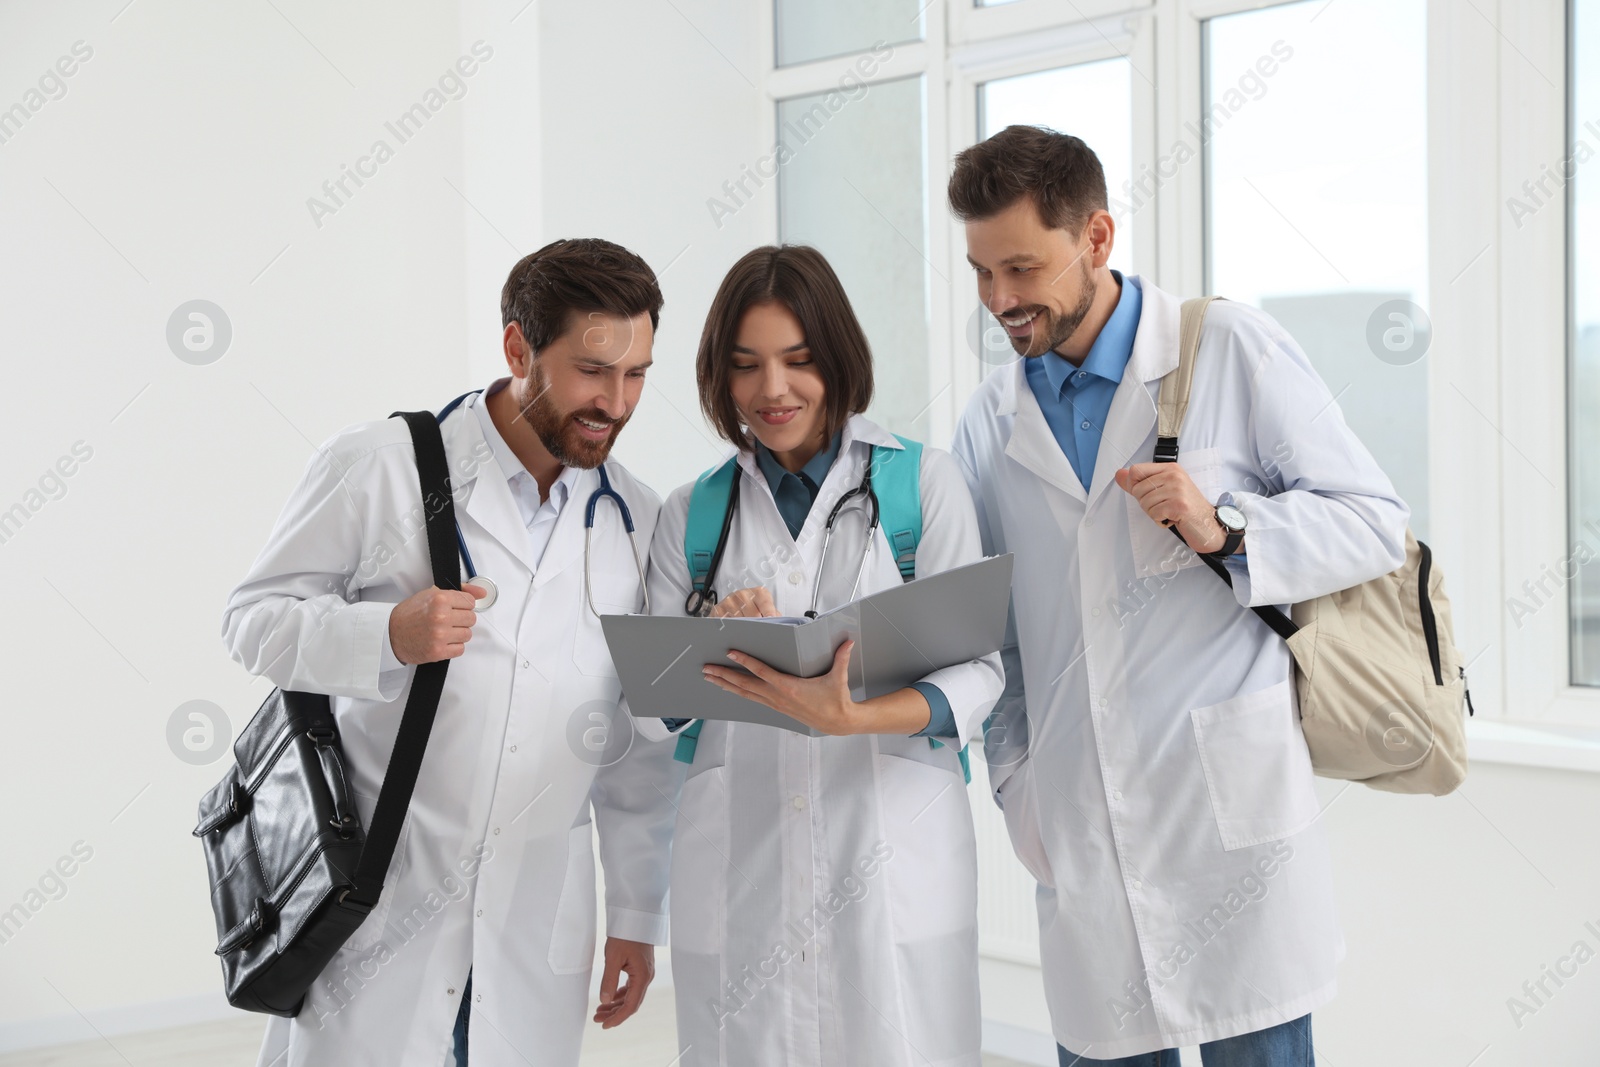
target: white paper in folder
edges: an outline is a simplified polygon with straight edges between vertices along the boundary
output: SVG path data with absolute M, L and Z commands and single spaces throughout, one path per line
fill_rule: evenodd
M 726 656 L 730 649 L 746 653 L 785 673 L 811 678 L 828 672 L 836 649 L 845 639 L 855 639 L 848 676 L 855 700 L 868 699 L 901 689 L 934 671 L 996 652 L 1003 642 L 1009 604 L 1013 556 L 1006 554 L 923 578 L 853 601 L 811 619 L 706 618 L 628 615 L 604 615 L 602 625 L 631 714 L 636 717 L 703 718 L 767 724 L 816 736 L 816 731 L 757 702 L 727 692 L 705 680 L 700 671 L 706 663 L 738 669 Z

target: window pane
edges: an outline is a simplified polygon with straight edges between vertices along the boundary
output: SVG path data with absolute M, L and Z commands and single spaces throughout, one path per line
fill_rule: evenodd
M 1273 316 L 1300 344 L 1338 401 L 1348 423 L 1376 457 L 1412 510 L 1412 529 L 1424 540 L 1428 529 L 1428 376 L 1427 261 L 1425 0 L 1311 0 L 1218 18 L 1205 23 L 1205 110 L 1199 135 L 1206 148 L 1208 285 L 1211 292 L 1255 304 Z
M 868 51 L 881 44 L 893 45 L 923 39 L 922 19 L 926 5 L 918 0 L 874 0 L 869 4 L 857 0 L 775 0 L 776 64 L 781 67 L 832 57 Z
M 1594 163 L 1575 167 L 1571 188 L 1571 303 L 1573 319 L 1570 438 L 1571 473 L 1570 534 L 1578 569 L 1572 585 L 1572 683 L 1600 687 L 1600 185 Z M 1576 0 L 1572 9 L 1571 100 L 1569 145 L 1594 146 L 1593 122 L 1600 110 L 1600 1 Z M 1574 161 L 1588 158 L 1574 149 Z
M 876 84 L 830 112 L 827 93 L 779 101 L 777 118 L 783 163 L 779 175 L 779 235 L 782 242 L 814 245 L 826 256 L 841 280 L 870 343 L 875 362 L 876 395 L 868 415 L 891 430 L 913 436 L 926 435 L 929 404 L 928 323 L 929 264 L 927 250 L 923 135 L 924 107 L 921 77 Z
M 1111 209 L 1116 225 L 1110 266 L 1125 273 L 1131 272 L 1134 212 L 1129 205 L 1133 164 L 1131 67 L 1127 59 L 1117 58 L 991 81 L 979 86 L 979 138 L 986 138 L 1013 124 L 1040 125 L 1079 137 L 1097 154 L 1104 169 Z

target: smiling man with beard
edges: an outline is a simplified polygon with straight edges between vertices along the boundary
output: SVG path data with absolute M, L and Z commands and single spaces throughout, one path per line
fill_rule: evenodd
M 1062 1067 L 1178 1067 L 1181 1046 L 1199 1045 L 1205 1067 L 1311 1067 L 1311 1012 L 1332 999 L 1343 945 L 1334 908 L 1329 856 L 1283 641 L 1247 609 L 1309 600 L 1387 574 L 1404 561 L 1407 511 L 1297 344 L 1264 312 L 1230 300 L 1212 303 L 1199 331 L 1191 397 L 1179 437 L 1156 451 L 1160 381 L 1179 365 L 1181 302 L 1146 279 L 1109 269 L 1116 234 L 1099 159 L 1081 139 L 1039 127 L 1013 126 L 959 154 L 949 185 L 950 206 L 963 225 L 978 296 L 1005 329 L 1020 359 L 983 379 L 957 427 L 952 452 L 966 467 L 985 553 L 1015 553 L 1015 641 L 1003 651 L 1006 690 L 984 730 L 990 778 L 1019 858 L 1036 879 L 1044 983 Z M 1276 870 L 1273 888 L 1188 956 L 1189 919 Z M 1218 560 L 1233 584 L 1221 583 L 1197 554 Z
M 664 943 L 675 773 L 671 747 L 632 737 L 599 616 L 640 611 L 645 601 L 636 547 L 649 545 L 661 501 L 607 455 L 640 398 L 663 300 L 653 272 L 638 256 L 606 240 L 557 240 L 515 264 L 502 292 L 502 350 L 510 374 L 443 407 L 439 419 L 462 544 L 473 560 L 461 590 L 436 588 L 425 535 L 385 545 L 398 525 L 420 533 L 422 508 L 415 451 L 406 422 L 391 418 L 350 426 L 319 448 L 246 579 L 231 594 L 223 634 L 235 659 L 285 689 L 331 695 L 357 813 L 369 827 L 417 663 L 452 661 L 381 897 L 312 987 L 297 1018 L 273 1018 L 259 1063 L 273 1067 L 376 1067 L 450 1063 L 486 1067 L 530 1063 L 576 1067 L 587 1009 L 597 927 L 593 837 L 606 875 L 604 971 L 595 1022 L 611 1028 L 635 1013 L 654 974 L 654 945 Z M 636 533 L 630 536 L 614 503 L 598 499 L 591 533 L 584 512 L 604 477 L 628 505 Z M 466 893 L 439 892 L 471 867 Z

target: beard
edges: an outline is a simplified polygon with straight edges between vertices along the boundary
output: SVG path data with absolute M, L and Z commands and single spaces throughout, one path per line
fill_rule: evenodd
M 1078 303 L 1069 311 L 1060 315 L 1040 305 L 1027 309 L 1039 312 L 1033 322 L 1034 328 L 1025 340 L 1008 335 L 1014 348 L 1020 356 L 1035 357 L 1056 349 L 1067 341 L 1082 323 L 1092 306 L 1098 290 L 1088 260 L 1079 260 L 1080 272 L 1080 291 Z
M 521 409 L 520 413 L 548 452 L 563 465 L 583 469 L 592 469 L 601 465 L 607 458 L 621 430 L 631 418 L 631 414 L 616 420 L 593 408 L 564 411 L 557 408 L 536 362 L 532 382 L 535 387 L 534 395 Z M 597 442 L 583 437 L 572 420 L 578 417 L 597 424 L 610 424 L 611 432 L 605 440 Z

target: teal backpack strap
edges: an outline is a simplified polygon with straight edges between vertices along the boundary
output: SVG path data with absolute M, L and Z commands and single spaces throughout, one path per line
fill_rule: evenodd
M 916 577 L 916 554 L 924 530 L 920 493 L 921 443 L 895 434 L 904 447 L 900 449 L 875 446 L 873 452 L 873 489 L 879 500 L 880 524 L 893 549 L 903 580 L 909 582 Z M 971 783 L 970 757 L 967 745 L 958 752 L 965 782 Z M 943 741 L 929 737 L 930 748 L 943 748 Z
M 694 759 L 701 730 L 704 724 L 704 720 L 695 720 L 687 726 L 679 733 L 674 755 L 676 761 L 686 764 L 692 764 Z M 966 754 L 963 750 L 963 762 Z
M 879 501 L 880 524 L 893 550 L 903 581 L 911 581 L 915 576 L 916 553 L 923 531 L 920 485 L 921 443 L 896 435 L 904 447 L 900 449 L 875 446 L 873 450 L 873 489 Z
M 697 480 L 692 490 L 687 514 L 684 544 L 686 560 L 692 587 L 701 590 L 706 581 L 726 513 L 729 494 L 738 470 L 736 455 Z
M 706 585 L 729 502 L 729 495 L 738 472 L 737 455 L 697 480 L 691 492 L 685 532 L 685 556 L 692 587 L 703 592 Z M 695 720 L 678 732 L 674 760 L 692 765 L 704 720 Z

